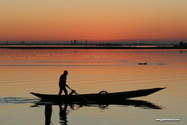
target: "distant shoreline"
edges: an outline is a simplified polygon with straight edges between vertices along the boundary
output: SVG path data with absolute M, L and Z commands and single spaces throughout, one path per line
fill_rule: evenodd
M 184 48 L 179 47 L 172 45 L 102 45 L 94 44 L 90 44 L 88 45 L 0 45 L 0 48 L 17 49 L 187 49 L 186 47 Z

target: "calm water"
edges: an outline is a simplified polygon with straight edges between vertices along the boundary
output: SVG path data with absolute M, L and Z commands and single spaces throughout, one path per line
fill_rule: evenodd
M 176 125 L 186 125 L 187 121 L 186 104 L 187 106 L 187 50 L 108 50 L 64 49 L 58 49 L 52 50 L 48 49 L 38 50 L 26 50 L 0 49 L 0 124 L 5 125 L 40 125 L 45 124 L 45 105 L 35 105 L 39 100 L 28 92 L 35 92 L 53 94 L 58 94 L 58 83 L 59 77 L 65 69 L 69 71 L 67 82 L 71 88 L 75 89 L 79 94 L 86 93 L 97 93 L 103 90 L 110 92 L 114 92 L 125 91 L 158 87 L 167 87 L 167 89 L 162 90 L 146 97 L 134 98 L 135 101 L 141 100 L 144 105 L 137 105 L 137 103 L 125 104 L 103 104 L 85 105 L 81 106 L 76 104 L 72 105 L 67 105 L 67 109 L 63 104 L 61 111 L 59 105 L 53 105 L 52 108 L 51 124 L 56 125 L 68 124 L 69 125 L 115 125 L 113 124 L 122 125 L 136 125 L 134 124 L 143 125 L 147 124 L 152 125 L 163 124 L 168 125 L 172 124 Z M 164 119 L 162 118 L 179 119 L 181 121 L 165 121 L 162 123 L 155 119 Z M 62 116 L 63 112 L 66 108 L 66 112 L 67 122 L 64 123 Z M 150 105 L 153 105 L 160 108 L 160 109 L 151 108 Z M 147 63 L 147 65 L 140 65 L 137 63 Z

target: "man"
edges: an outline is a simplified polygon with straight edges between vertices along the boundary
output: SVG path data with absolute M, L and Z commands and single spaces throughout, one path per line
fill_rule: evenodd
M 66 70 L 63 72 L 65 73 L 61 75 L 59 81 L 59 86 L 60 90 L 58 95 L 61 95 L 62 93 L 62 89 L 64 91 L 65 95 L 69 95 L 68 94 L 66 87 L 68 87 L 68 88 L 70 87 L 66 84 L 67 74 L 68 76 L 68 71 Z

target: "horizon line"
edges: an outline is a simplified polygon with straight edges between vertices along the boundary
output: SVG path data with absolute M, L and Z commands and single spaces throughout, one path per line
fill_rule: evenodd
M 126 39 L 122 40 L 95 40 L 87 39 L 89 40 L 84 39 L 80 39 L 79 41 L 79 39 L 63 40 L 26 40 L 22 39 L 24 40 L 8 40 L 4 41 L 2 40 L 0 41 L 1 45 L 3 43 L 12 42 L 19 43 L 24 41 L 25 43 L 29 42 L 33 43 L 31 42 L 35 42 L 36 44 L 36 42 L 41 43 L 43 42 L 48 43 L 52 42 L 55 43 L 72 43 L 70 42 L 75 40 L 79 42 L 85 42 L 87 41 L 89 43 L 101 43 L 99 42 L 106 43 L 131 43 L 132 45 L 132 42 L 137 43 L 157 43 L 155 44 L 161 43 L 159 44 L 164 43 L 178 43 L 182 41 L 184 42 L 187 41 L 187 39 L 132 39 L 124 40 Z

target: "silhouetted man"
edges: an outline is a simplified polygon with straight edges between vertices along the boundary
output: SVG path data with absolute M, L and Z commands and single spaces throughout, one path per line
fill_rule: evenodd
M 68 94 L 66 87 L 68 87 L 68 88 L 70 87 L 66 84 L 67 74 L 68 76 L 68 71 L 66 70 L 65 69 L 64 74 L 61 75 L 59 81 L 59 86 L 60 90 L 58 95 L 61 95 L 62 91 L 62 89 L 65 93 L 65 95 L 69 95 Z

